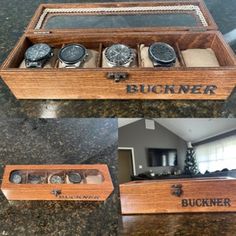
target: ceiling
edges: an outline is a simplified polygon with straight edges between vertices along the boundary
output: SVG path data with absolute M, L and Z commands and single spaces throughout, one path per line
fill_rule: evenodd
M 158 123 L 177 135 L 186 141 L 197 142 L 201 141 L 208 138 L 213 137 L 217 135 L 225 133 L 232 130 L 236 129 L 236 119 L 216 118 L 218 119 L 210 118 L 156 118 L 152 120 L 154 120 Z M 129 118 L 127 119 L 123 118 L 118 120 L 119 127 L 135 122 L 141 119 L 135 118 L 136 119 Z
M 132 123 L 142 119 L 143 118 L 119 118 L 118 121 L 118 126 L 119 128 Z

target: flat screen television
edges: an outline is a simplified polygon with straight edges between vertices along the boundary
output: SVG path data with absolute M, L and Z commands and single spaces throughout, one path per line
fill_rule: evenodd
M 148 148 L 147 151 L 147 159 L 148 165 L 149 167 L 168 166 L 177 166 L 177 149 L 156 148 L 155 148 Z

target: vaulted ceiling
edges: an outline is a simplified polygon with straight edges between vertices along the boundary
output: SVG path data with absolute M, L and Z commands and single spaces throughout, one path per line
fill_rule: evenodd
M 200 119 L 192 118 L 154 118 L 153 120 L 166 128 L 180 137 L 186 141 L 196 142 L 221 134 L 225 133 L 232 130 L 236 129 L 236 119 L 215 118 L 198 118 Z M 119 127 L 121 127 L 140 120 L 140 118 L 130 118 L 126 119 L 122 118 L 118 120 Z

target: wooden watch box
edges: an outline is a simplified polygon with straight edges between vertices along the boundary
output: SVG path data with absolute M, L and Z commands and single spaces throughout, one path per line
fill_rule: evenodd
M 167 180 L 150 180 L 128 182 L 120 185 L 121 208 L 122 214 L 143 214 L 166 213 L 196 212 L 236 212 L 236 179 L 220 178 L 210 178 L 204 178 L 177 179 Z
M 107 165 L 102 164 L 92 165 L 86 165 L 81 165 L 9 165 L 5 166 L 1 189 L 3 193 L 8 200 L 66 200 L 89 201 L 105 201 L 113 191 L 113 186 Z
M 230 95 L 236 84 L 236 61 L 234 53 L 224 40 L 203 1 L 197 0 L 190 1 L 140 2 L 73 4 L 41 4 L 37 10 L 24 34 L 1 67 L 1 76 L 17 99 L 225 99 Z M 78 43 L 83 45 L 88 49 L 98 52 L 94 68 L 80 68 L 74 69 L 60 68 L 55 52 L 55 63 L 49 68 L 19 68 L 24 59 L 24 54 L 29 46 L 39 42 L 49 44 L 57 52 L 62 46 L 72 43 Z M 145 58 L 141 52 L 141 46 L 149 47 L 153 42 L 164 42 L 170 44 L 177 54 L 178 66 L 170 67 L 143 67 Z M 104 67 L 103 53 L 104 49 L 116 43 L 126 44 L 136 52 L 134 67 Z M 213 51 L 215 57 L 218 62 L 218 66 L 206 67 L 208 61 L 199 67 L 189 67 L 183 56 L 183 51 L 190 49 L 209 49 Z M 192 59 L 200 59 L 195 55 Z

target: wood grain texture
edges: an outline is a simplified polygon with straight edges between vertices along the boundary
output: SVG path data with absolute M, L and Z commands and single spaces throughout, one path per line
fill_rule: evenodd
M 103 201 L 107 199 L 114 189 L 110 175 L 107 165 L 102 164 L 98 164 L 92 165 L 93 164 L 89 165 L 8 165 L 5 167 L 1 189 L 3 193 L 8 200 L 62 200 L 97 201 Z M 64 170 L 64 171 L 73 170 L 97 170 L 101 172 L 103 176 L 103 182 L 100 184 L 51 184 L 47 183 L 41 184 L 17 184 L 11 183 L 9 179 L 11 172 L 16 170 L 41 171 L 45 171 L 49 173 L 53 173 L 53 171 Z M 60 190 L 61 194 L 57 197 L 50 192 L 55 189 Z
M 27 30 L 3 64 L 0 73 L 4 81 L 8 86 L 17 99 L 23 99 L 198 99 L 217 100 L 226 99 L 230 95 L 236 84 L 236 61 L 235 56 L 232 50 L 224 40 L 220 32 L 213 30 L 214 22 L 203 2 L 199 0 L 178 3 L 174 2 L 168 2 L 169 5 L 182 4 L 195 4 L 199 5 L 212 28 L 204 32 L 194 32 L 194 29 L 186 30 L 176 28 L 172 31 L 168 30 L 157 30 L 147 28 L 143 29 L 141 34 L 132 28 L 130 32 L 126 32 L 122 29 L 117 29 L 116 31 L 99 33 L 99 31 L 93 29 L 89 34 L 87 30 L 73 31 L 67 29 L 63 32 L 56 30 L 47 34 L 38 34 L 33 31 L 39 17 L 45 8 L 80 7 L 96 7 L 141 6 L 166 5 L 167 2 L 153 2 L 86 4 L 46 4 L 40 5 Z M 186 68 L 185 63 L 181 63 L 182 66 L 178 68 L 142 68 L 140 58 L 137 68 L 102 68 L 102 58 L 101 53 L 104 48 L 116 43 L 123 43 L 135 49 L 141 44 L 149 45 L 157 41 L 165 42 L 172 45 L 179 54 L 183 50 L 191 48 L 212 48 L 220 64 L 220 67 L 210 68 Z M 89 49 L 94 49 L 100 52 L 96 69 L 60 69 L 56 68 L 48 69 L 20 69 L 18 68 L 23 59 L 26 49 L 33 43 L 47 43 L 53 47 L 59 49 L 64 45 L 70 43 L 78 43 L 82 44 Z M 124 72 L 128 74 L 128 79 L 117 83 L 107 78 L 108 72 Z M 212 85 L 217 88 L 212 95 L 204 93 L 206 86 Z M 137 87 L 137 91 L 131 93 L 127 92 L 130 85 Z M 180 85 L 187 86 L 187 93 L 179 89 Z M 174 85 L 175 90 L 165 88 Z M 150 92 L 144 89 L 151 86 Z M 194 86 L 202 87 L 196 91 Z M 141 86 L 145 86 L 142 92 Z M 183 57 L 178 55 L 180 59 Z
M 190 179 L 160 180 L 146 181 L 135 181 L 120 185 L 120 193 L 122 214 L 136 214 L 167 213 L 190 212 L 227 212 L 236 211 L 236 180 L 232 179 L 216 178 L 209 178 L 197 179 L 192 178 Z M 185 199 L 228 199 L 229 204 L 218 204 L 211 206 L 206 204 L 203 206 L 182 206 L 182 200 Z M 171 194 L 172 185 L 181 184 L 182 186 L 183 194 L 179 197 Z

